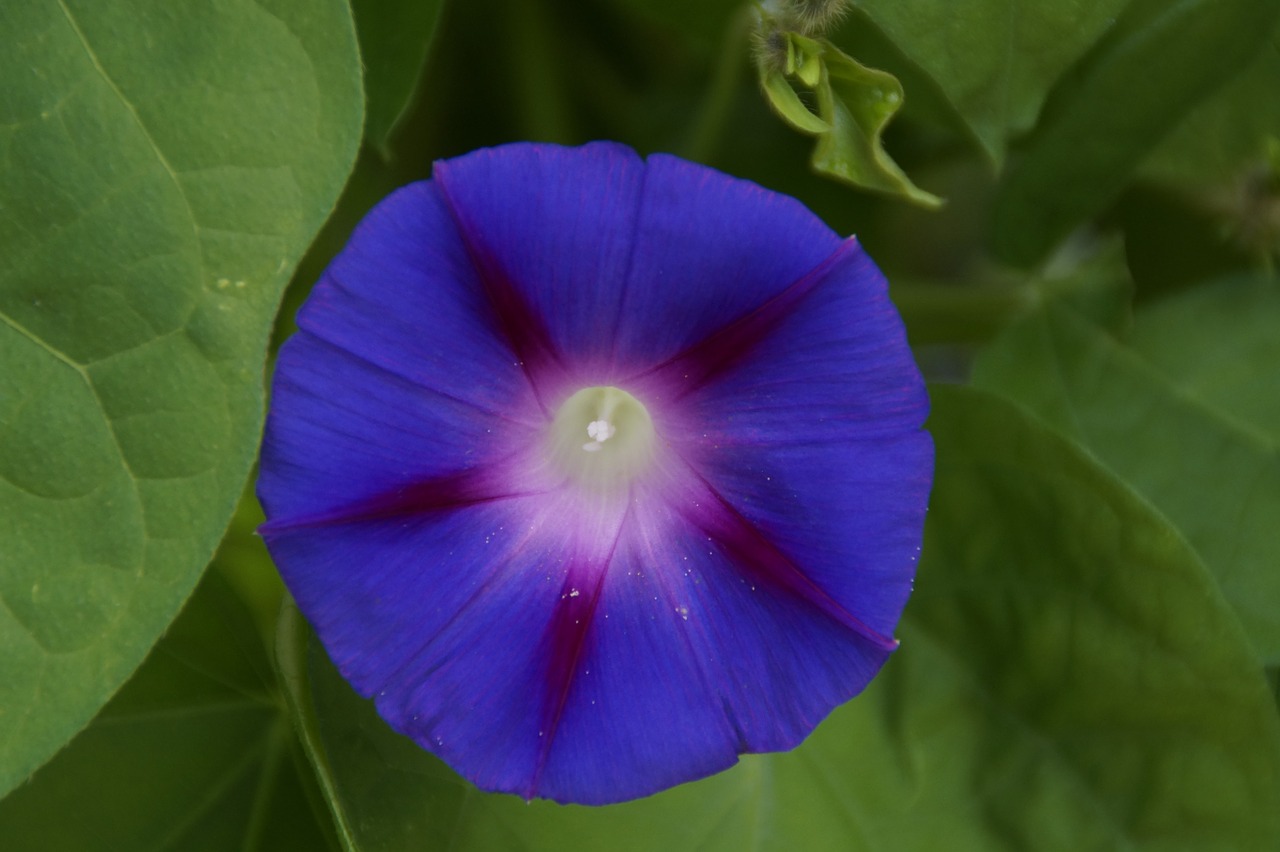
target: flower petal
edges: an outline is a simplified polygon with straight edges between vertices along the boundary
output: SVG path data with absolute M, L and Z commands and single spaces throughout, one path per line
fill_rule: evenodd
M 571 368 L 574 379 L 607 366 L 611 346 L 608 331 L 616 324 L 621 305 L 618 297 L 632 259 L 636 216 L 645 177 L 645 165 L 629 147 L 608 143 L 595 143 L 573 150 L 551 145 L 519 145 L 483 150 L 434 165 L 434 177 L 448 203 L 466 247 L 503 324 L 505 335 L 542 382 L 556 384 L 559 372 Z M 547 339 L 530 335 L 529 327 L 545 324 Z M 544 390 L 549 394 L 564 393 L 559 386 Z
M 648 157 L 644 192 L 636 234 L 636 246 L 625 292 L 621 319 L 616 333 L 618 362 L 629 369 L 638 364 L 654 365 L 696 344 L 728 322 L 748 314 L 819 265 L 842 243 L 839 237 L 797 200 L 668 155 Z
M 317 285 L 299 317 L 300 331 L 281 348 L 264 444 L 259 492 L 270 518 L 319 515 L 446 473 L 452 473 L 509 455 L 543 417 L 514 353 L 495 329 L 493 317 L 451 220 L 432 185 L 420 182 L 395 193 L 369 215 Z
M 700 376 L 684 355 L 649 376 L 657 392 L 680 398 L 660 427 L 663 435 L 719 497 L 797 565 L 813 583 L 873 630 L 890 635 L 910 591 L 932 472 L 932 442 L 921 428 L 928 411 L 927 394 L 907 347 L 901 321 L 888 300 L 885 280 L 852 240 L 821 266 L 818 280 L 808 280 L 806 293 L 772 318 L 761 337 L 744 343 L 728 331 L 732 352 L 695 359 L 698 364 L 715 363 L 714 381 L 704 371 L 693 388 L 683 385 L 684 375 Z
M 287 581 L 341 671 L 362 694 L 374 696 L 387 722 L 455 765 L 485 789 L 592 804 L 626 800 L 727 768 L 741 752 L 786 749 L 798 744 L 833 707 L 860 691 L 887 658 L 889 650 L 791 594 L 742 573 L 739 554 L 707 538 L 703 530 L 655 494 L 643 494 L 630 515 L 605 512 L 583 525 L 587 507 L 563 495 L 502 499 L 439 512 L 263 531 Z
M 513 289 L 529 313 L 546 321 L 551 345 L 575 378 L 600 384 L 633 371 L 636 364 L 653 365 L 698 341 L 728 320 L 749 312 L 821 262 L 841 240 L 796 200 L 669 156 L 655 155 L 642 162 L 629 148 L 607 143 L 593 143 L 575 150 L 546 145 L 520 145 L 484 150 L 436 165 L 435 173 L 483 277 L 500 290 Z
M 654 790 L 652 773 L 626 778 L 593 790 L 558 777 L 545 781 L 543 770 L 553 756 L 568 752 L 570 764 L 599 752 L 600 742 L 558 736 L 568 699 L 590 675 L 590 638 L 599 627 L 596 615 L 626 510 L 626 502 L 601 507 L 563 490 L 555 494 L 507 498 L 391 519 L 376 518 L 310 527 L 268 527 L 263 531 L 301 610 L 314 625 L 339 669 L 362 694 L 375 696 L 380 711 L 390 724 L 455 765 L 466 766 L 467 776 L 486 789 L 580 801 L 621 798 L 617 788 Z M 695 759 L 702 759 L 705 749 L 694 748 Z
M 537 794 L 563 800 L 599 804 L 635 797 L 727 768 L 743 753 L 793 748 L 836 706 L 860 691 L 886 660 L 891 650 L 815 607 L 810 601 L 743 573 L 740 554 L 709 537 L 679 509 L 642 494 L 616 548 L 553 742 L 540 776 Z
M 263 531 L 299 607 L 318 632 L 337 667 L 362 695 L 374 697 L 386 721 L 455 766 L 464 767 L 469 777 L 484 788 L 528 794 L 542 746 L 539 729 L 545 698 L 545 636 L 561 594 L 563 552 L 528 540 L 521 497 L 398 518 L 363 520 L 348 524 Z

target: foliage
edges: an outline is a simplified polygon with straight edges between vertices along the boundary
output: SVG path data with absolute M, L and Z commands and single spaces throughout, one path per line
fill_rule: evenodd
M 0 439 L 0 792 L 0 845 L 17 849 L 782 849 L 1273 849 L 1280 837 L 1280 724 L 1274 674 L 1280 664 L 1280 335 L 1280 108 L 1280 6 L 1272 0 L 973 0 L 862 0 L 801 27 L 782 1 L 482 0 L 449 3 L 13 0 L 0 11 Z M 633 803 L 592 809 L 481 794 L 391 730 L 339 677 L 290 605 L 256 536 L 257 506 L 245 492 L 260 435 L 264 374 L 300 300 L 361 215 L 394 185 L 429 176 L 432 159 L 521 138 L 581 143 L 599 137 L 683 155 L 798 197 L 840 233 L 854 233 L 886 272 L 922 366 L 931 377 L 938 465 L 921 566 L 895 655 L 883 675 L 792 753 L 746 757 L 734 770 Z
M 138 665 L 187 597 L 217 545 L 253 462 L 262 416 L 261 365 L 274 312 L 289 274 L 334 202 L 358 142 L 361 103 L 350 14 L 342 2 L 199 5 L 180 15 L 137 2 L 107 4 L 24 0 L 0 11 L 0 29 L 16 37 L 0 68 L 9 85 L 0 99 L 0 243 L 0 328 L 2 424 L 0 503 L 4 537 L 0 629 L 6 650 L 0 697 L 0 790 L 12 789 L 83 726 Z

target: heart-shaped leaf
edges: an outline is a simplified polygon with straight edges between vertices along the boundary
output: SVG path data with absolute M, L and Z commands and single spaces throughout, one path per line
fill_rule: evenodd
M 358 60 L 349 8 L 340 0 L 251 0 L 166 4 L 135 0 L 15 0 L 0 5 L 0 81 L 0 317 L 0 685 L 0 793 L 15 786 L 83 726 L 138 665 L 189 594 L 227 525 L 255 454 L 262 418 L 262 364 L 273 315 L 291 270 L 330 210 L 354 159 L 362 119 Z
M 1235 282 L 1232 286 L 1241 297 L 1233 308 L 1220 294 L 1211 307 L 1200 295 L 1147 321 L 1140 313 L 1136 326 L 1162 330 L 1140 336 L 1154 357 L 1175 371 L 1172 378 L 1131 348 L 1066 308 L 1052 306 L 1009 329 L 977 362 L 974 381 L 1015 399 L 1064 434 L 1080 442 L 1165 515 L 1194 546 L 1218 580 L 1265 662 L 1280 663 L 1280 549 L 1274 532 L 1280 513 L 1280 460 L 1274 431 L 1264 432 L 1246 421 L 1270 416 L 1280 379 L 1274 354 L 1274 326 L 1265 320 L 1280 318 L 1280 300 L 1273 286 Z M 1253 321 L 1243 321 L 1242 308 L 1255 314 Z

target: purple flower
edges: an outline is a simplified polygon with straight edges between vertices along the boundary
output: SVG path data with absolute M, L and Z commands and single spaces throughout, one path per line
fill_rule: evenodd
M 641 159 L 625 147 L 601 142 L 576 149 L 518 143 L 437 163 L 433 180 L 404 187 L 374 209 L 316 287 L 279 359 L 258 487 L 269 521 L 261 530 L 289 588 L 342 673 L 392 724 L 482 788 L 593 805 L 629 799 L 723 770 L 741 753 L 791 749 L 835 707 L 863 689 L 897 644 L 891 636 L 912 586 L 932 468 L 925 392 L 882 277 L 854 240 L 841 240 L 797 201 L 667 155 Z

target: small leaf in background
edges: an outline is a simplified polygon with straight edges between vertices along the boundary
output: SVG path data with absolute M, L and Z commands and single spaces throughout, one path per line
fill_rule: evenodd
M 1247 274 L 1259 268 L 1258 257 L 1252 257 L 1232 232 L 1226 210 L 1215 210 L 1209 199 L 1233 195 L 1229 187 L 1219 185 L 1201 194 L 1183 187 L 1144 183 L 1129 187 L 1107 216 L 1108 227 L 1113 224 L 1123 236 L 1127 264 L 1139 302 L 1149 301 L 1211 281 L 1239 274 Z
M 941 199 L 916 187 L 883 149 L 881 135 L 903 102 L 902 87 L 893 75 L 865 67 L 828 44 L 823 56 L 822 74 L 816 91 L 819 115 L 832 125 L 832 131 L 820 135 L 813 156 L 813 165 L 821 173 L 842 179 L 854 185 L 896 195 L 927 208 L 936 208 L 943 203 Z
M 810 163 L 817 172 L 859 188 L 882 192 L 931 209 L 941 205 L 943 200 L 916 187 L 883 149 L 881 135 L 904 101 L 901 84 L 890 74 L 863 66 L 824 39 L 816 41 L 792 32 L 765 32 L 756 65 L 767 101 L 783 119 L 795 129 L 818 138 Z M 805 105 L 786 80 L 787 75 L 813 90 L 817 105 L 816 117 Z M 786 62 L 780 65 L 765 52 L 771 49 L 785 50 Z M 773 26 L 767 18 L 761 26 Z
M 1073 229 L 1102 210 L 1118 196 L 1138 166 L 1191 109 L 1249 66 L 1264 46 L 1280 15 L 1280 5 L 1270 0 L 1191 0 L 1171 5 L 1165 0 L 1135 0 L 1076 70 L 1056 90 L 1019 162 L 1007 173 L 996 201 L 993 249 L 1006 262 L 1025 267 L 1039 263 Z
M 1132 284 L 1128 276 L 1122 242 L 1117 239 L 1102 241 L 1082 241 L 1069 256 L 1069 263 L 1044 269 L 1037 276 L 1011 275 L 1001 272 L 988 272 L 985 277 L 969 282 L 939 282 L 898 275 L 890 284 L 890 296 L 904 317 L 910 342 L 916 347 L 934 344 L 985 343 L 997 337 L 1004 329 L 1050 302 L 1063 302 L 1108 329 L 1125 329 L 1131 325 Z
M 785 74 L 779 71 L 761 71 L 761 85 L 769 103 L 785 121 L 796 129 L 811 134 L 823 134 L 831 131 L 831 125 L 810 111 L 787 81 Z
M 274 686 L 274 677 L 250 615 L 217 570 L 212 570 L 138 672 L 85 731 L 26 783 L 0 802 L 0 834 L 8 849 L 47 852 L 95 852 L 99 850 L 138 850 L 184 852 L 237 850 L 268 852 L 314 852 L 337 848 L 307 762 L 300 752 Z
M 0 57 L 0 344 L 0 697 L 0 793 L 19 783 L 85 725 L 138 664 L 188 596 L 226 527 L 255 455 L 262 418 L 262 364 L 271 321 L 291 269 L 331 208 L 356 152 L 361 118 L 358 62 L 349 11 L 340 0 L 235 0 L 170 7 L 141 1 L 21 0 L 0 5 L 0 30 L 9 36 Z
M 1219 582 L 1260 655 L 1269 663 L 1280 661 L 1280 570 L 1280 543 L 1276 536 L 1276 519 L 1280 517 L 1280 461 L 1274 431 L 1263 432 L 1247 421 L 1272 411 L 1280 362 L 1275 357 L 1274 321 L 1280 310 L 1274 287 L 1256 289 L 1238 281 L 1246 295 L 1240 304 L 1258 312 L 1258 321 L 1246 323 L 1223 301 L 1209 308 L 1200 293 L 1181 307 L 1162 308 L 1150 321 L 1140 312 L 1134 324 L 1141 330 L 1163 326 L 1160 338 L 1144 330 L 1137 339 L 1165 364 L 1182 365 L 1168 376 L 1142 355 L 1067 309 L 1052 306 L 1011 328 L 978 358 L 974 383 L 1009 396 L 1066 435 L 1078 441 L 1162 512 L 1196 549 Z M 1249 397 L 1256 392 L 1268 401 L 1254 404 Z M 1211 365 L 1221 371 L 1220 386 Z
M 381 721 L 371 703 L 355 696 L 299 621 L 286 629 L 295 639 L 282 646 L 281 669 L 295 673 L 290 699 L 313 735 L 310 744 L 335 809 L 345 819 L 349 852 L 506 849 L 549 850 L 605 848 L 622 852 L 695 849 L 916 850 L 1261 848 L 1280 826 L 1272 804 L 1280 793 L 1280 728 L 1270 691 L 1237 622 L 1193 552 L 1159 515 L 1080 451 L 995 396 L 938 386 L 931 426 L 938 438 L 939 466 L 922 567 L 896 656 L 866 693 L 838 710 L 802 745 L 791 753 L 746 757 L 734 770 L 633 803 L 589 809 L 480 793 Z
M 857 0 L 856 5 L 912 60 L 925 70 L 937 83 L 966 122 L 992 162 L 1003 164 L 1007 141 L 1029 130 L 1035 123 L 1047 94 L 1061 75 L 1104 33 L 1127 0 L 1067 0 L 1058 3 L 1039 0 L 969 0 L 960 6 L 950 0 Z
M 363 63 L 366 104 L 364 139 L 385 159 L 390 159 L 389 140 L 410 104 L 434 37 L 444 0 L 351 0 Z
M 1140 168 L 1140 175 L 1146 179 L 1192 187 L 1235 182 L 1250 168 L 1260 165 L 1265 157 L 1269 140 L 1280 138 L 1280 36 L 1279 25 L 1250 65 L 1240 74 L 1188 113 L 1160 144 L 1153 149 Z
M 1271 441 L 1274 448 L 1280 445 L 1280 281 L 1262 277 L 1232 279 L 1205 286 L 1145 307 L 1137 313 L 1128 343 L 1168 379 L 1181 394 Z

